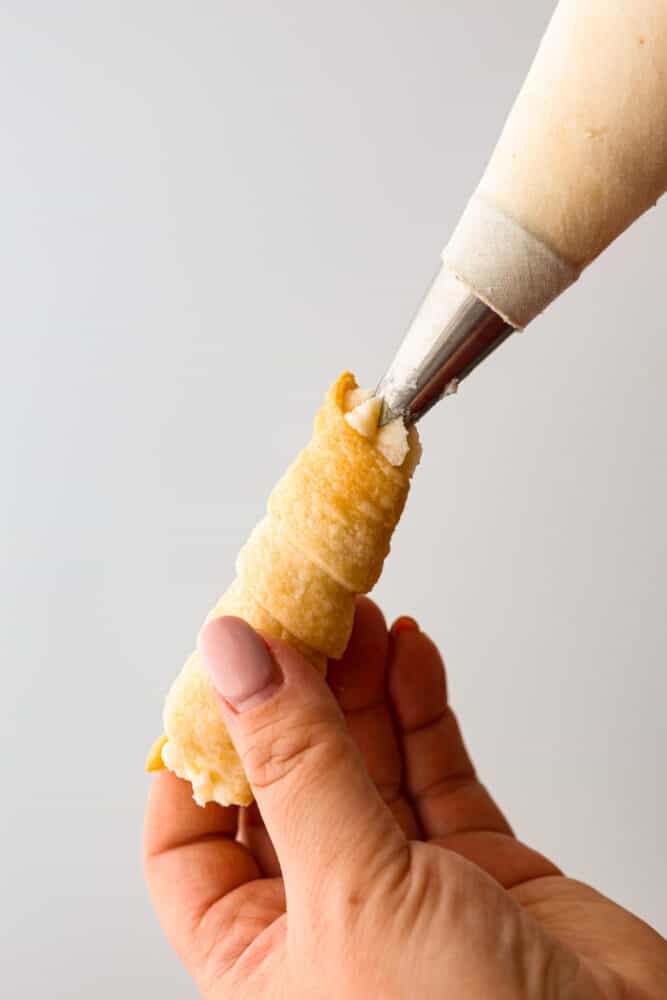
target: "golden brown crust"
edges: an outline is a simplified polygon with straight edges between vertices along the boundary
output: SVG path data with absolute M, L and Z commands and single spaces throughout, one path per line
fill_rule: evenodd
M 346 394 L 357 385 L 351 373 L 344 373 L 331 388 L 315 420 L 313 438 L 277 485 L 270 498 L 267 516 L 258 524 L 238 556 L 237 578 L 207 616 L 238 615 L 264 634 L 288 641 L 323 672 L 327 657 L 341 657 L 352 629 L 355 593 L 367 592 L 378 579 L 394 528 L 405 504 L 411 475 L 420 453 L 415 431 L 409 435 L 410 452 L 401 467 L 392 466 L 369 441 L 354 430 L 344 418 Z M 252 797 L 239 760 L 221 719 L 218 703 L 203 663 L 195 650 L 174 683 L 164 706 L 165 737 L 149 756 L 149 764 L 156 765 L 158 757 L 171 770 L 192 782 L 194 798 L 201 804 L 213 800 L 223 804 L 248 804 Z
M 379 577 L 384 559 L 388 553 L 392 527 L 386 520 L 376 516 L 370 504 L 366 504 L 365 516 L 361 516 L 361 509 L 333 491 L 326 493 L 305 462 L 295 463 L 277 485 L 270 497 L 269 512 L 280 519 L 291 538 L 307 550 L 312 560 L 348 591 L 362 593 L 370 590 Z
M 165 769 L 165 765 L 162 759 L 161 753 L 162 749 L 167 741 L 167 737 L 164 735 L 155 740 L 150 749 L 147 756 L 145 767 L 146 772 L 156 772 Z
M 240 553 L 237 564 L 237 572 L 246 585 L 252 588 L 258 602 L 272 614 L 290 632 L 309 646 L 335 658 L 342 656 L 351 631 L 354 609 L 354 594 L 345 588 L 306 555 L 302 549 L 296 546 L 284 528 L 281 519 L 269 515 L 258 524 Z

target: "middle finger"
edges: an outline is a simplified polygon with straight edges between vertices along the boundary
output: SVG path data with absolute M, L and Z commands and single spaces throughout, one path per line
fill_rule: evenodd
M 420 837 L 419 824 L 402 788 L 402 758 L 387 697 L 387 662 L 389 645 L 386 625 L 382 614 L 376 605 L 366 597 L 357 600 L 354 626 L 348 647 L 341 661 L 329 661 L 328 682 L 345 716 L 349 730 L 359 750 L 369 775 L 406 835 L 412 840 Z

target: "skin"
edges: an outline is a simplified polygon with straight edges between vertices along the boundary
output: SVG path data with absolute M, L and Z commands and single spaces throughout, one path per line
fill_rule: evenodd
M 477 777 L 447 699 L 445 672 L 437 648 L 414 624 L 401 619 L 389 633 L 379 609 L 367 599 L 359 599 L 353 635 L 343 660 L 330 665 L 327 683 L 285 643 L 265 639 L 276 666 L 268 695 L 233 704 L 220 695 L 220 711 L 240 754 L 257 802 L 248 809 L 196 806 L 189 785 L 165 771 L 153 779 L 146 816 L 143 862 L 150 893 L 162 927 L 205 997 L 211 1000 L 273 998 L 446 998 L 453 1000 L 536 998 L 558 1000 L 658 1000 L 667 996 L 667 942 L 645 923 L 584 884 L 565 877 L 553 863 L 515 838 L 504 816 Z

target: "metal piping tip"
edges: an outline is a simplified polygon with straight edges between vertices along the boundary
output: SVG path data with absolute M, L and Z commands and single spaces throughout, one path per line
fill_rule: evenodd
M 471 292 L 454 273 L 443 267 L 436 277 L 414 318 L 393 362 L 375 390 L 375 394 L 382 399 L 381 426 L 400 416 L 408 425 L 416 422 L 443 397 L 456 393 L 460 382 L 485 358 L 513 332 L 513 328 Z

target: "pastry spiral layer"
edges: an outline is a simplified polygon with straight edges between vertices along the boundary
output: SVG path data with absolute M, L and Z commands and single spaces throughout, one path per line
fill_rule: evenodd
M 288 641 L 318 669 L 325 671 L 327 658 L 338 658 L 344 653 L 352 627 L 356 594 L 368 592 L 377 581 L 408 494 L 410 479 L 420 456 L 416 430 L 407 432 L 402 463 L 394 466 L 382 452 L 382 433 L 375 438 L 377 415 L 362 434 L 345 417 L 360 396 L 353 375 L 344 372 L 331 387 L 316 417 L 312 438 L 270 494 L 267 516 L 257 525 L 238 556 L 236 579 L 207 616 L 236 615 L 263 633 Z M 149 771 L 166 767 L 192 783 L 194 799 L 201 805 L 214 800 L 223 805 L 251 803 L 252 795 L 237 754 L 222 721 L 206 669 L 197 651 L 192 653 L 167 695 L 163 715 L 165 735 L 152 747 L 147 764 Z M 395 458 L 395 433 L 388 455 Z

